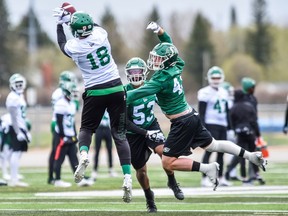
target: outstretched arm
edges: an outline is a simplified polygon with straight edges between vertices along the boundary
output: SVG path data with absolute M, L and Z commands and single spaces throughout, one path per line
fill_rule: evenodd
M 146 29 L 150 29 L 155 33 L 157 34 L 160 41 L 163 42 L 172 43 L 172 40 L 168 33 L 157 23 L 152 21 L 152 22 L 149 23 Z

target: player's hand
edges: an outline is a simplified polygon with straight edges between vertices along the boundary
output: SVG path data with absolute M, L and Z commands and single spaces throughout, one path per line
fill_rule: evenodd
M 148 130 L 146 136 L 147 137 L 151 140 L 155 142 L 162 143 L 164 143 L 166 139 L 163 133 L 159 130 Z
M 71 13 L 67 11 L 60 7 L 56 7 L 53 11 L 53 16 L 57 18 L 56 23 L 58 24 L 62 24 L 64 23 L 69 24 L 70 22 L 71 17 Z
M 146 29 L 151 29 L 154 33 L 158 33 L 159 32 L 161 28 L 157 23 L 152 21 L 152 22 L 149 23 Z
M 283 129 L 283 133 L 286 134 L 287 134 L 288 130 L 288 126 L 284 126 Z
M 17 135 L 17 140 L 21 142 L 22 141 L 27 141 L 27 139 L 25 135 L 21 130 Z

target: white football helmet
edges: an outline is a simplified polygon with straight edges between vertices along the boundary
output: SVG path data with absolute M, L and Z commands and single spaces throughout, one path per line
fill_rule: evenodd
M 131 58 L 127 63 L 125 67 L 125 71 L 127 78 L 128 81 L 133 85 L 138 86 L 142 85 L 145 80 L 146 80 L 148 72 L 146 63 L 145 62 L 145 61 L 138 57 L 133 57 L 135 58 Z
M 26 79 L 20 74 L 16 73 L 12 75 L 9 80 L 10 89 L 13 91 L 14 91 L 19 94 L 22 94 L 24 91 L 26 87 Z
M 214 88 L 218 88 L 224 81 L 225 77 L 223 70 L 219 67 L 218 66 L 214 66 L 212 67 L 208 70 L 207 77 L 209 85 Z

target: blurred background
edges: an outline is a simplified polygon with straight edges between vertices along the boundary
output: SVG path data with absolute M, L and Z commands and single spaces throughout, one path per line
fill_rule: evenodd
M 150 20 L 156 21 L 168 31 L 186 64 L 182 76 L 187 97 L 189 103 L 197 109 L 197 99 L 196 95 L 199 88 L 207 85 L 206 74 L 209 68 L 214 65 L 220 66 L 225 72 L 226 81 L 230 82 L 236 89 L 240 88 L 240 81 L 242 77 L 249 76 L 257 81 L 255 94 L 259 103 L 259 124 L 269 143 L 278 142 L 287 143 L 287 138 L 282 134 L 288 89 L 288 39 L 288 2 L 284 0 L 200 0 L 163 1 L 151 0 L 122 0 L 90 0 L 84 1 L 70 0 L 77 10 L 83 10 L 91 14 L 95 22 L 101 25 L 108 31 L 114 59 L 118 65 L 123 82 L 127 83 L 123 68 L 128 59 L 137 56 L 147 60 L 149 52 L 158 41 L 157 37 L 145 29 Z M 52 92 L 57 88 L 59 74 L 66 69 L 75 72 L 81 84 L 81 75 L 72 60 L 63 55 L 58 47 L 56 37 L 56 22 L 52 14 L 53 9 L 62 5 L 63 1 L 55 0 L 0 0 L 0 93 L 0 115 L 5 114 L 5 99 L 9 91 L 9 77 L 14 73 L 20 73 L 26 77 L 28 84 L 25 96 L 28 103 L 28 117 L 32 123 L 33 146 L 50 146 L 51 97 Z M 157 107 L 156 114 L 164 130 L 168 131 L 169 124 Z M 64 26 L 67 37 L 71 37 L 69 26 Z

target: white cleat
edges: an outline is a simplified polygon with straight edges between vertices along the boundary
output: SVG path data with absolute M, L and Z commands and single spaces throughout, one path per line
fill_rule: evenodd
M 216 162 L 212 162 L 214 163 L 210 163 L 209 166 L 208 171 L 204 174 L 206 174 L 214 186 L 213 190 L 215 191 L 217 187 L 219 184 L 218 176 L 219 168 L 219 164 Z
M 122 198 L 124 202 L 128 203 L 131 202 L 132 198 L 132 179 L 130 174 L 125 174 L 124 177 L 123 185 L 122 186 L 124 194 L 123 193 L 123 198 Z
M 251 154 L 250 161 L 259 167 L 264 171 L 266 171 L 266 167 L 268 163 L 266 159 L 263 158 L 262 152 L 254 152 L 252 153 Z
M 71 183 L 60 180 L 55 180 L 54 185 L 56 187 L 62 187 L 65 188 L 70 187 L 73 185 Z
M 84 177 L 84 174 L 87 167 L 89 163 L 88 155 L 87 153 L 85 154 L 81 154 L 79 164 L 77 167 L 77 168 L 74 174 L 74 179 L 75 183 L 77 183 L 81 182 Z
M 76 184 L 80 187 L 85 187 L 92 186 L 94 184 L 94 180 L 92 179 L 87 179 L 83 178 L 79 183 Z
M 109 171 L 109 176 L 112 177 L 117 177 L 118 176 L 117 172 L 115 172 L 113 168 L 110 168 Z
M 234 184 L 231 182 L 226 180 L 226 178 L 222 176 L 221 178 L 220 176 L 219 182 L 219 186 L 231 186 Z
M 15 181 L 11 180 L 8 184 L 8 186 L 13 187 L 27 187 L 30 185 L 27 183 L 23 182 L 16 180 L 18 181 Z
M 201 181 L 201 186 L 204 187 L 212 187 L 213 185 L 213 184 L 207 176 L 206 176 L 202 178 Z

